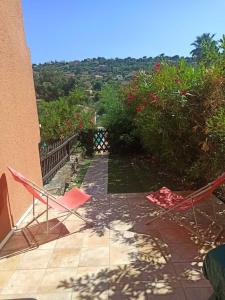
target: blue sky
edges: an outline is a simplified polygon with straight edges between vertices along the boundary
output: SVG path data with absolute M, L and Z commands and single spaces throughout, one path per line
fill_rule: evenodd
M 195 40 L 196 36 L 205 33 L 215 33 L 218 40 L 225 32 L 225 0 L 219 0 L 149 0 L 22 0 L 26 37 L 28 46 L 31 51 L 32 62 L 36 63 L 54 60 L 78 60 L 101 56 L 106 58 L 155 56 L 164 53 L 168 55 L 179 55 L 188 56 L 192 48 L 190 44 Z

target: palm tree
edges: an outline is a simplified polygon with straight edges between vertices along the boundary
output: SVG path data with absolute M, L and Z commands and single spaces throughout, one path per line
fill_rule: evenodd
M 225 53 L 225 37 L 224 33 L 222 37 L 219 41 L 219 47 L 222 51 L 222 53 Z
M 191 54 L 193 58 L 195 58 L 197 62 L 201 62 L 200 61 L 206 64 L 208 64 L 217 57 L 219 52 L 217 44 L 217 41 L 215 40 L 214 39 L 215 34 L 205 33 L 200 36 L 197 36 L 196 40 L 191 44 L 191 45 L 195 47 L 190 53 Z

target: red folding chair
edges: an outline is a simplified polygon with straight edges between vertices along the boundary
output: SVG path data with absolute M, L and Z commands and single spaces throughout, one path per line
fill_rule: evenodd
M 33 217 L 31 221 L 23 228 L 23 232 L 29 244 L 30 244 L 30 241 L 25 233 L 25 229 L 30 229 L 28 228 L 35 220 L 39 224 L 38 218 L 39 218 L 46 213 L 47 234 L 52 230 L 58 226 L 63 222 L 71 215 L 73 215 L 81 219 L 89 225 L 93 226 L 93 223 L 89 221 L 85 218 L 75 211 L 83 204 L 87 202 L 92 196 L 85 193 L 79 189 L 75 187 L 68 192 L 67 192 L 62 196 L 57 197 L 51 194 L 43 188 L 38 186 L 34 183 L 26 178 L 21 174 L 10 167 L 8 168 L 14 179 L 16 181 L 22 185 L 28 192 L 32 194 L 33 198 Z M 59 212 L 67 213 L 63 216 L 63 220 L 53 226 L 49 228 L 49 209 L 53 209 Z M 47 206 L 40 214 L 35 215 L 35 199 L 37 199 Z
M 222 225 L 217 223 L 216 220 L 215 208 L 213 204 L 214 219 L 195 207 L 198 204 L 208 199 L 216 188 L 217 188 L 225 182 L 225 172 L 223 174 L 210 183 L 203 187 L 190 194 L 185 197 L 176 193 L 172 191 L 166 187 L 162 187 L 159 191 L 153 192 L 145 197 L 152 203 L 160 207 L 161 210 L 158 216 L 146 223 L 147 226 L 152 223 L 158 219 L 172 212 L 184 212 L 192 209 L 193 214 L 195 222 L 196 231 L 189 227 L 183 224 L 188 230 L 195 234 L 200 238 L 201 238 L 199 234 L 198 225 L 196 216 L 196 212 L 200 213 L 208 219 L 214 224 L 219 227 L 219 231 L 215 238 L 216 240 L 223 230 L 224 229 Z

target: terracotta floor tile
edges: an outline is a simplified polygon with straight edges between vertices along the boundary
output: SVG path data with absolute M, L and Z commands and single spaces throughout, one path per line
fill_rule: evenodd
M 60 293 L 50 293 L 36 294 L 34 298 L 37 300 L 71 300 L 72 293 L 68 292 L 64 293 L 64 292 Z
M 75 279 L 77 269 L 75 268 L 47 268 L 38 289 L 38 293 L 50 293 L 67 292 L 71 292 L 73 288 L 73 283 Z
M 16 299 L 21 300 L 37 300 L 36 294 L 35 293 L 33 294 L 28 293 L 24 294 L 1 294 L 0 292 L 0 299 L 3 300 L 18 300 Z
M 109 279 L 109 267 L 107 266 L 100 266 L 102 267 L 97 266 L 91 267 L 78 267 L 77 270 L 76 278 L 79 279 L 83 278 L 81 277 L 88 278 L 90 279 L 88 280 L 96 280 L 98 279 L 104 281 L 106 280 L 107 282 Z
M 10 279 L 14 273 L 14 271 L 12 270 L 3 270 L 5 271 L 0 271 L 0 289 L 3 289 L 7 284 Z
M 107 267 L 101 266 L 103 267 L 80 267 L 77 269 L 77 273 L 76 280 L 74 281 L 73 296 L 72 300 L 73 299 L 108 299 L 109 277 L 108 278 L 109 271 L 108 267 Z
M 37 291 L 38 287 L 40 284 L 44 275 L 45 271 L 44 269 L 39 269 L 41 270 L 18 270 L 13 273 L 8 282 L 5 286 L 2 291 L 2 294 L 9 294 L 18 293 L 16 294 L 30 293 L 30 291 L 35 292 Z
M 74 267 L 78 266 L 80 254 L 80 248 L 73 248 L 75 249 L 67 248 L 55 248 L 52 253 L 49 261 L 48 262 L 48 268 L 59 268 L 66 267 L 64 268 L 70 267 Z
M 118 246 L 131 245 L 135 246 L 136 241 L 136 237 L 134 232 L 128 231 L 110 230 L 110 245 L 113 246 Z
M 22 234 L 16 234 L 18 235 L 13 235 L 5 245 L 2 249 L 2 250 L 7 251 L 16 251 L 24 249 L 28 249 L 29 247 L 29 246 L 25 238 Z
M 96 247 L 95 249 L 83 248 L 81 252 L 79 264 L 79 267 L 86 266 L 108 266 L 109 264 L 109 247 Z
M 74 233 L 63 237 L 59 238 L 56 242 L 55 248 L 81 248 L 83 244 L 83 240 L 84 236 L 82 233 Z
M 178 243 L 180 244 L 169 244 L 169 251 L 171 254 L 171 261 L 174 262 L 184 262 L 201 261 L 202 259 L 201 255 L 197 246 L 193 244 L 187 243 L 189 244 L 182 243 Z
M 166 227 L 163 229 L 159 229 L 159 231 L 161 235 L 163 240 L 167 243 L 192 243 L 191 238 L 191 236 L 187 230 L 183 228 L 179 227 L 179 225 L 177 225 L 177 228 L 172 228 Z
M 117 246 L 111 246 L 110 249 L 110 265 L 120 265 L 129 264 L 137 260 L 137 256 L 138 252 L 136 247 L 135 246 L 125 245 L 121 245 Z
M 136 235 L 136 242 L 135 244 L 137 248 L 138 252 L 138 260 L 142 262 L 146 262 L 146 264 L 154 266 L 158 268 L 165 265 L 169 262 L 171 258 L 171 254 L 169 253 L 169 249 L 167 244 L 157 237 L 147 236 L 149 235 Z
M 148 286 L 148 283 L 136 280 L 137 281 L 126 282 L 128 281 L 116 281 L 110 284 L 109 295 L 109 299 L 112 300 L 144 300 L 148 299 L 148 296 L 151 291 Z
M 104 247 L 109 247 L 109 230 L 107 230 L 101 235 L 100 235 L 92 231 L 84 234 L 83 247 L 87 248 Z
M 39 249 L 52 249 L 55 247 L 58 237 L 59 239 L 59 234 L 48 234 L 50 235 L 42 234 L 36 234 L 35 236 L 35 240 L 36 240 L 39 246 Z
M 53 249 L 34 249 L 36 250 L 32 250 L 24 254 L 18 267 L 18 269 L 41 269 L 46 268 L 50 259 Z
M 183 287 L 211 287 L 209 281 L 204 278 L 202 271 L 202 262 L 193 262 L 191 263 L 175 263 L 173 264 L 177 275 L 181 280 Z
M 162 290 L 157 291 L 157 289 L 154 291 L 156 292 L 155 294 L 153 290 L 153 294 L 150 292 L 147 299 L 150 300 L 186 300 L 186 298 L 184 292 L 182 288 L 172 288 L 174 289 L 166 288 L 162 288 Z M 192 300 L 200 300 L 197 298 L 192 298 Z
M 115 230 L 121 231 L 125 231 L 129 230 L 133 227 L 133 223 L 131 222 L 130 218 L 128 218 L 124 221 L 122 221 L 118 219 L 114 220 L 111 221 L 109 227 L 110 225 L 110 229 Z
M 77 290 L 72 293 L 72 297 L 71 300 L 82 300 L 86 299 L 95 300 L 108 300 L 108 288 L 104 289 L 101 287 L 98 288 L 93 286 L 94 287 L 83 288 L 79 288 L 78 286 Z
M 78 300 L 107 300 L 112 299 L 127 300 L 203 300 L 208 298 L 212 291 L 209 284 L 202 276 L 201 265 L 205 254 L 216 245 L 204 243 L 194 244 L 194 237 L 187 231 L 167 216 L 149 225 L 145 224 L 159 214 L 159 209 L 146 200 L 146 193 L 135 193 L 107 194 L 108 166 L 108 158 L 99 156 L 95 158 L 85 177 L 83 186 L 87 188 L 87 192 L 93 195 L 92 199 L 79 208 L 78 212 L 89 219 L 95 221 L 95 225 L 90 229 L 82 220 L 72 216 L 48 235 L 44 234 L 46 226 L 45 216 L 42 217 L 41 225 L 34 224 L 31 229 L 39 245 L 38 249 L 30 249 L 21 233 L 17 231 L 0 252 L 0 256 L 4 253 L 13 253 L 24 248 L 25 253 L 0 261 L 0 299 L 33 298 L 39 300 L 55 299 Z M 58 224 L 61 215 L 53 211 L 50 211 L 51 224 Z M 222 212 L 224 205 L 215 204 L 218 218 L 224 220 Z M 211 208 L 208 203 L 203 203 L 201 208 L 211 214 Z M 37 212 L 43 210 L 43 206 L 40 202 L 36 207 Z M 31 213 L 22 224 L 23 225 L 32 217 Z M 185 220 L 189 223 L 192 219 L 189 215 Z M 203 230 L 207 229 L 206 221 Z
M 169 282 L 172 286 L 181 287 L 181 283 L 175 272 L 173 265 L 170 263 L 163 265 L 157 265 L 159 264 L 154 265 L 143 263 L 136 263 L 135 265 L 141 273 L 140 272 L 139 280 L 144 281 L 156 282 L 160 280 L 161 281 L 165 281 Z
M 134 263 L 135 264 L 130 264 L 120 265 L 110 266 L 109 274 L 108 275 L 110 283 L 113 286 L 117 285 L 120 281 L 125 283 L 126 282 L 128 283 L 138 281 L 142 281 L 142 276 L 141 278 L 142 273 L 141 269 Z
M 85 226 L 85 225 L 84 221 L 81 220 L 75 217 L 73 219 L 64 221 L 64 224 L 66 228 L 69 232 L 70 234 L 73 233 L 79 232 L 79 230 Z
M 59 235 L 63 230 L 65 234 L 69 234 L 69 232 L 66 227 L 63 223 L 60 223 L 61 218 L 49 218 L 48 226 L 49 234 L 57 234 Z M 47 224 L 46 220 L 44 220 L 38 225 L 38 229 L 36 233 L 37 234 L 47 234 Z
M 212 288 L 202 287 L 198 287 L 200 288 L 185 288 L 185 292 L 187 300 L 195 300 L 193 299 L 200 300 L 208 300 L 210 296 L 211 296 L 213 292 Z
M 3 300 L 17 300 L 15 299 L 22 300 L 71 300 L 71 293 L 46 293 L 42 294 L 30 293 L 31 292 L 24 294 L 13 294 L 6 296 L 8 295 L 0 295 L 0 299 Z
M 22 258 L 24 254 L 18 254 L 20 255 L 16 255 L 9 257 L 5 258 L 1 258 L 0 261 L 0 270 L 16 270 L 21 261 Z M 1 252 L 1 255 L 7 254 L 10 252 Z

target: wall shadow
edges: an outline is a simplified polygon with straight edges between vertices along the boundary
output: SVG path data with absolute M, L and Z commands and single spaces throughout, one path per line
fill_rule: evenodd
M 2 174 L 1 178 L 0 176 L 0 220 L 1 224 L 0 231 L 0 241 L 2 241 L 10 231 L 12 227 L 12 216 L 11 216 L 9 200 L 8 195 L 8 189 L 7 182 L 5 174 Z

